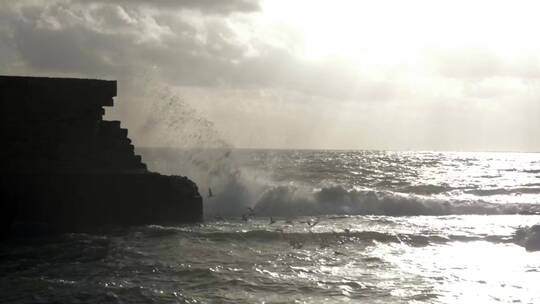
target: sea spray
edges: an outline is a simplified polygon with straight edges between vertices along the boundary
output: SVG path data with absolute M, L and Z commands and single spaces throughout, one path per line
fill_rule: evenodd
M 215 161 L 219 159 L 220 165 L 210 180 L 214 195 L 209 198 L 205 192 L 205 210 L 207 217 L 239 217 L 247 212 L 247 207 L 253 208 L 255 216 L 281 216 L 285 217 L 298 216 L 314 216 L 331 214 L 350 215 L 386 215 L 399 216 L 422 215 L 479 214 L 535 214 L 540 212 L 540 205 L 532 203 L 494 203 L 486 200 L 486 196 L 466 197 L 460 196 L 458 192 L 450 187 L 442 194 L 438 192 L 431 195 L 408 193 L 373 187 L 357 187 L 345 184 L 327 182 L 327 178 L 315 183 L 281 180 L 274 176 L 280 173 L 254 167 L 251 160 L 246 160 L 246 154 L 259 153 L 254 151 L 232 150 L 229 156 L 221 159 L 217 156 L 224 151 L 210 149 L 205 151 L 183 150 L 160 150 L 147 151 L 150 159 L 155 159 L 167 169 L 179 172 L 191 172 L 197 177 L 209 167 L 209 163 L 182 163 L 190 160 L 192 154 L 205 155 L 204 161 Z M 176 169 L 171 165 L 177 163 Z M 508 197 L 514 198 L 515 194 Z
M 380 151 L 252 150 L 236 149 L 222 137 L 216 125 L 181 97 L 177 90 L 167 86 L 151 84 L 142 97 L 146 100 L 146 116 L 138 131 L 144 136 L 155 138 L 158 148 L 139 149 L 150 169 L 164 173 L 188 176 L 196 182 L 204 199 L 204 210 L 206 218 L 221 217 L 240 217 L 251 207 L 257 216 L 291 216 L 332 214 L 353 215 L 369 214 L 402 216 L 409 215 L 490 214 L 535 214 L 540 212 L 539 188 L 536 175 L 539 165 L 536 155 L 532 155 L 470 154 L 431 152 L 390 152 Z
M 188 176 L 196 182 L 204 199 L 204 215 L 209 216 L 237 216 L 243 213 L 253 202 L 261 184 L 256 182 L 261 176 L 254 176 L 255 173 L 242 170 L 235 160 L 233 146 L 222 138 L 216 126 L 201 113 L 180 97 L 179 93 L 170 87 L 146 80 L 144 86 L 147 90 L 143 97 L 146 101 L 146 107 L 147 115 L 139 130 L 142 135 L 159 139 L 158 145 L 164 148 L 140 149 L 151 170 L 171 174 L 178 174 Z

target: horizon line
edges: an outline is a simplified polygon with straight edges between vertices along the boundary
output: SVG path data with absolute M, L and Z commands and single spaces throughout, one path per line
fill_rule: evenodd
M 283 148 L 255 147 L 233 147 L 235 146 L 227 147 L 182 147 L 160 146 L 135 146 L 136 149 L 167 149 L 190 150 L 219 150 L 223 149 L 238 150 L 259 150 L 298 151 L 375 151 L 398 152 L 428 152 L 435 153 L 433 152 L 444 153 L 533 153 L 531 154 L 540 153 L 540 150 L 536 151 L 505 150 L 448 150 L 440 149 L 442 150 L 434 149 L 392 149 L 370 148 Z

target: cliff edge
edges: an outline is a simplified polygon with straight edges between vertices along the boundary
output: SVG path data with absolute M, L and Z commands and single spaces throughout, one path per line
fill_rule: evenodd
M 2 108 L 2 197 L 1 206 L 2 234 L 7 235 L 18 223 L 33 223 L 54 231 L 81 231 L 106 225 L 123 224 L 132 225 L 195 222 L 202 219 L 202 200 L 195 183 L 183 176 L 166 176 L 148 171 L 140 156 L 135 154 L 127 129 L 122 128 L 119 121 L 103 121 L 104 106 L 113 106 L 113 99 L 116 95 L 116 81 L 62 78 L 0 76 L 0 100 Z

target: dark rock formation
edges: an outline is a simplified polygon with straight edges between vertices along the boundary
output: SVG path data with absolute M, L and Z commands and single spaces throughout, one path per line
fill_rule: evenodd
M 521 246 L 525 247 L 526 251 L 540 251 L 540 225 L 534 225 L 530 227 L 519 228 L 514 235 L 514 242 Z
M 16 223 L 38 223 L 57 231 L 78 231 L 110 224 L 135 224 L 174 223 L 196 221 L 202 219 L 202 199 L 195 184 L 185 177 L 160 175 L 148 171 L 140 156 L 135 154 L 127 129 L 121 128 L 119 121 L 103 121 L 104 106 L 112 106 L 116 90 L 116 82 L 99 80 L 0 76 L 0 98 L 2 109 L 2 199 L 0 211 L 4 234 Z

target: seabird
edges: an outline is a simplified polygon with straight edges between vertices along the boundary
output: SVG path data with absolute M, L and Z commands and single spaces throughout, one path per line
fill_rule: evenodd
M 306 224 L 311 228 L 318 224 L 319 223 L 319 219 L 314 220 L 310 219 L 307 222 L 306 220 Z

